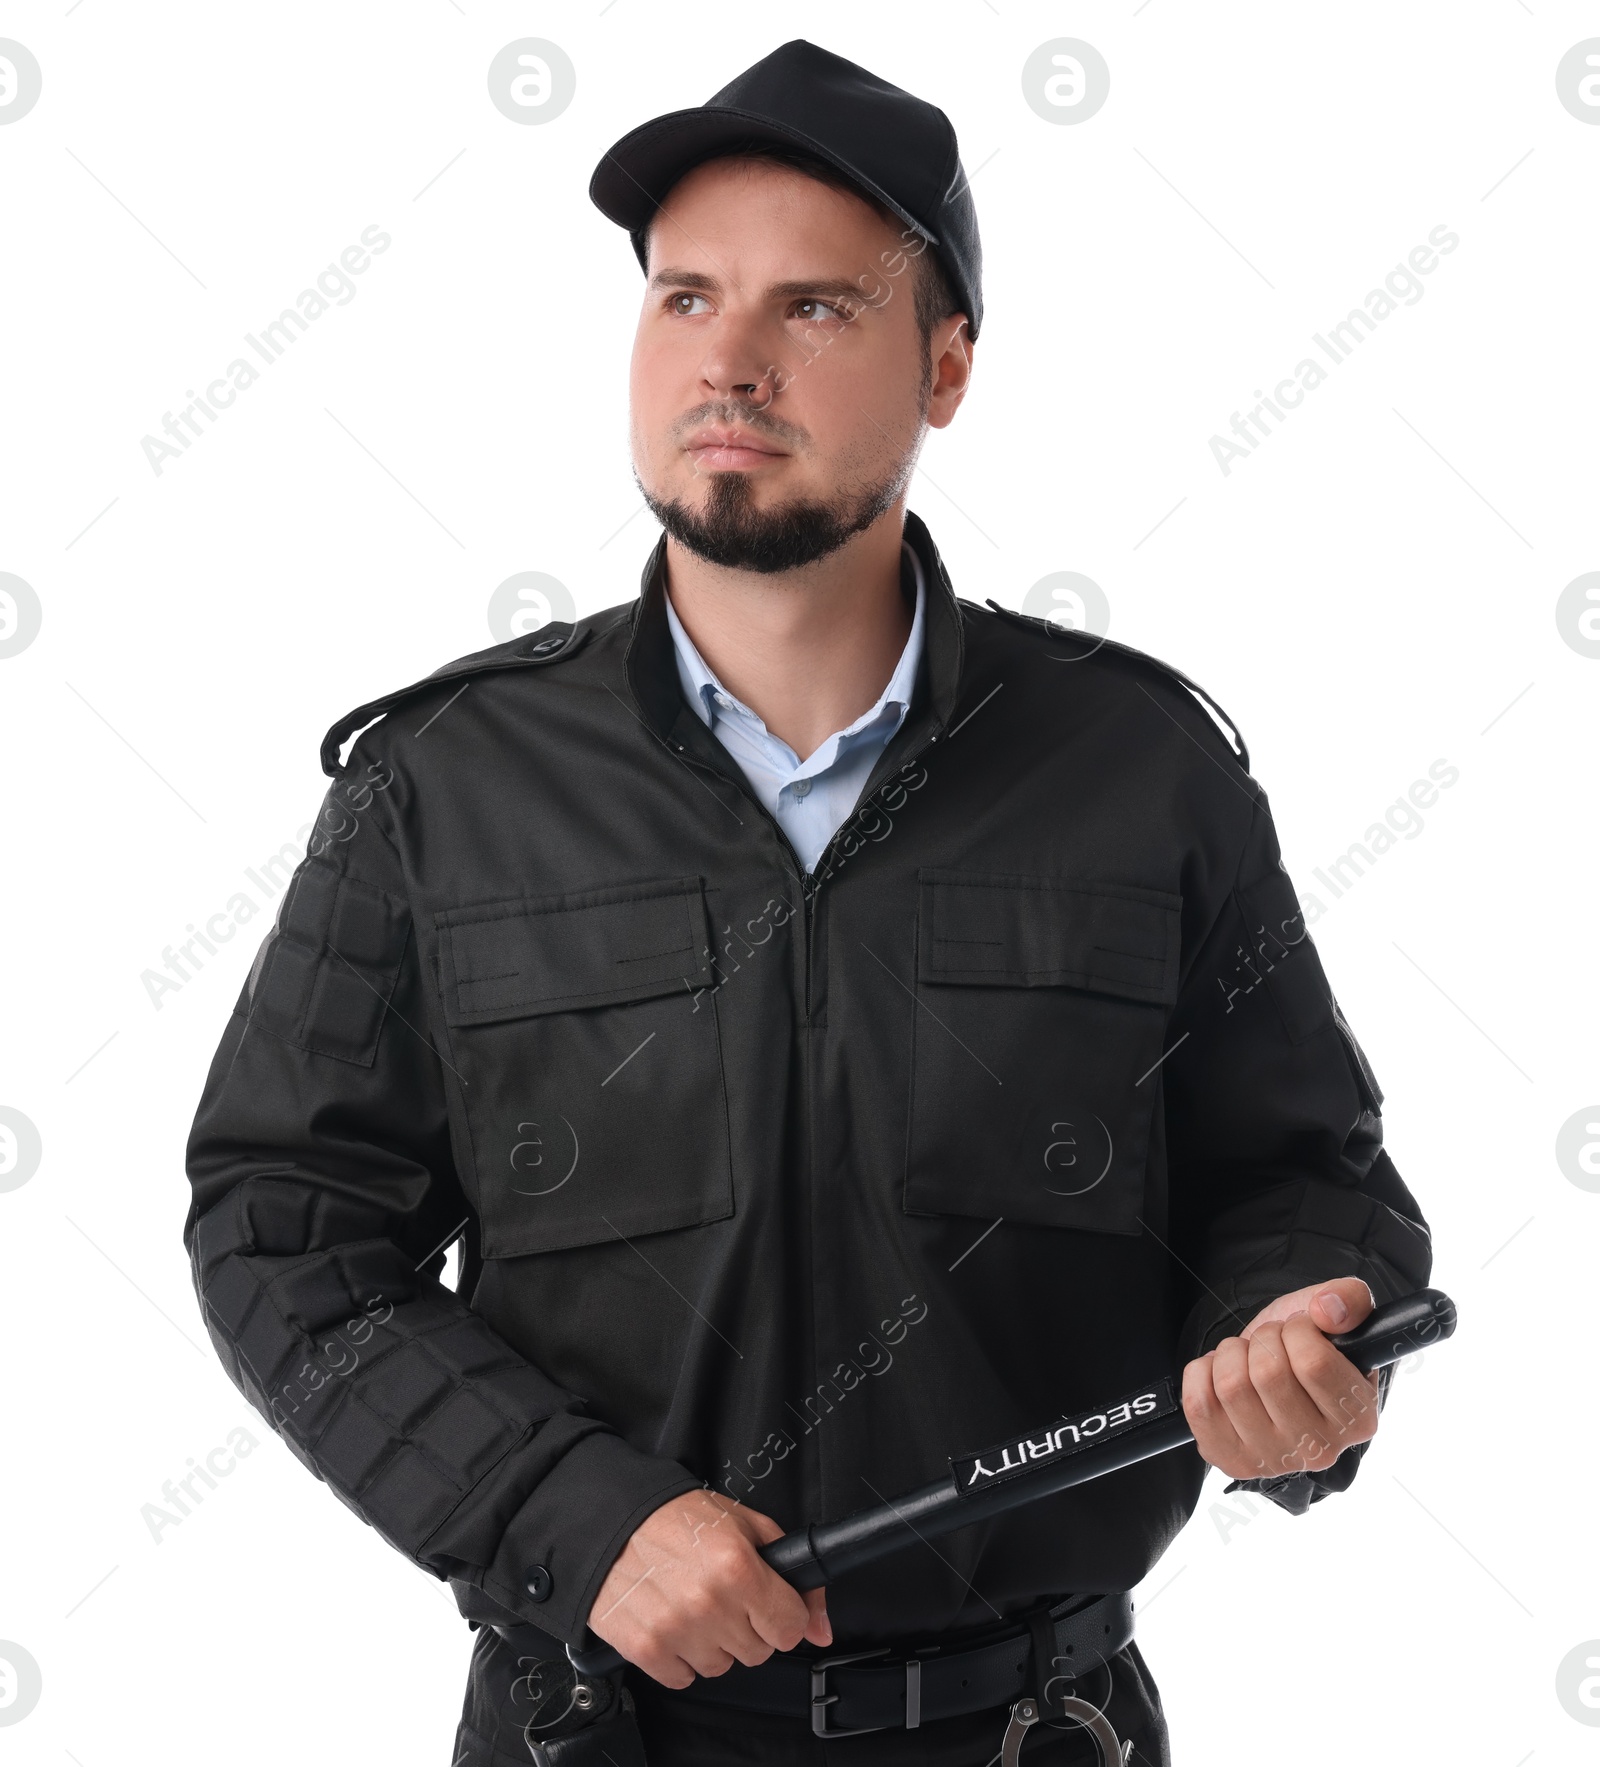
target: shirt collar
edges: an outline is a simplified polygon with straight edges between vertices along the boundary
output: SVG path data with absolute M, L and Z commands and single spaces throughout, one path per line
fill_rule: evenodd
M 676 657 L 678 675 L 685 698 L 707 726 L 714 729 L 718 718 L 736 714 L 766 731 L 760 716 L 727 691 L 704 660 L 679 619 L 668 592 L 662 597 Z M 816 759 L 838 738 L 852 736 L 875 722 L 892 707 L 895 728 L 902 721 L 911 702 L 924 642 L 926 602 L 926 589 L 922 564 L 914 547 L 904 543 L 902 556 L 909 560 L 916 586 L 915 607 L 911 630 L 893 674 L 876 703 L 845 729 L 835 733 L 819 749 Z M 719 694 L 729 703 L 724 708 L 718 701 Z
M 630 627 L 621 667 L 627 689 L 644 726 L 659 738 L 694 754 L 704 763 L 719 768 L 726 759 L 724 747 L 697 717 L 683 690 L 665 610 L 667 534 L 661 533 L 641 569 L 638 599 L 625 610 L 618 624 Z M 965 606 L 957 600 L 951 578 L 924 521 L 910 508 L 905 513 L 903 537 L 918 558 L 927 588 L 922 661 L 902 731 L 915 723 L 918 733 L 933 741 L 945 733 L 955 715 L 965 671 Z

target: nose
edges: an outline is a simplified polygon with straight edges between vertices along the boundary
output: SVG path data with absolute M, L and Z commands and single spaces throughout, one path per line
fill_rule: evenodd
M 769 406 L 788 379 L 780 363 L 773 362 L 770 336 L 754 316 L 747 318 L 725 311 L 711 328 L 700 366 L 701 383 L 709 398 L 741 401 L 761 410 Z

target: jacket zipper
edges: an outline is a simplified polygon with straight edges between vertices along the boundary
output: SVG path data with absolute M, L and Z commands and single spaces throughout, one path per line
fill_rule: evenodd
M 810 1021 L 813 999 L 813 957 L 815 946 L 815 915 L 816 901 L 831 872 L 827 864 L 840 840 L 849 830 L 862 806 L 858 805 L 835 831 L 819 858 L 814 872 L 808 873 L 802 868 L 781 824 L 742 780 L 733 780 L 734 784 L 761 813 L 777 836 L 785 862 L 801 893 L 805 911 L 804 979 L 806 1020 Z M 901 759 L 897 771 L 902 772 L 920 758 L 937 741 L 943 730 L 933 730 L 922 739 Z M 681 760 L 718 778 L 730 777 L 688 753 L 687 749 L 673 744 Z M 882 789 L 894 775 L 890 774 L 874 788 L 874 792 Z
M 816 900 L 830 873 L 829 861 L 837 844 L 859 813 L 854 809 L 833 834 L 818 860 L 815 874 L 806 873 L 778 820 L 749 789 L 747 780 L 733 781 L 772 826 L 791 874 L 795 877 L 804 902 L 804 979 L 805 1030 L 800 1041 L 800 1058 L 803 1065 L 802 1102 L 806 1144 L 807 1192 L 815 1196 L 814 1172 L 815 1152 L 811 1130 L 814 1078 L 810 1032 L 814 998 L 813 970 L 816 941 Z M 901 761 L 896 771 L 902 772 L 922 756 L 944 731 L 941 724 L 916 743 Z M 729 776 L 688 754 L 686 747 L 674 744 L 680 759 L 720 778 Z M 817 1500 L 821 1502 L 826 1484 L 820 1459 L 807 1478 L 815 1477 Z M 816 1321 L 812 1320 L 812 1360 L 816 1360 Z M 892 774 L 872 788 L 876 793 Z M 813 885 L 812 875 L 820 874 Z

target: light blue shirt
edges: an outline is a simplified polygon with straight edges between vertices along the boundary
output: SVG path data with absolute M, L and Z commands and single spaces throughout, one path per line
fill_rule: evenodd
M 706 664 L 678 618 L 669 593 L 664 599 L 685 698 L 739 765 L 760 801 L 774 816 L 809 874 L 835 833 L 854 810 L 871 771 L 908 713 L 924 639 L 925 583 L 916 551 L 906 544 L 917 587 L 912 627 L 898 664 L 877 703 L 845 729 L 833 733 L 803 762 L 789 745 L 768 730 L 762 718 L 726 690 Z

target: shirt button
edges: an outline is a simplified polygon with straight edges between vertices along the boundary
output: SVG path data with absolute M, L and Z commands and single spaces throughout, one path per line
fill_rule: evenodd
M 526 1592 L 534 1602 L 544 1602 L 552 1592 L 553 1582 L 550 1574 L 546 1568 L 541 1565 L 528 1567 L 524 1574 Z
M 725 708 L 730 705 L 730 701 L 727 695 L 721 692 L 715 692 L 713 695 L 714 702 Z
M 795 797 L 803 798 L 808 795 L 812 787 L 812 779 L 804 778 L 794 782 L 792 788 Z

